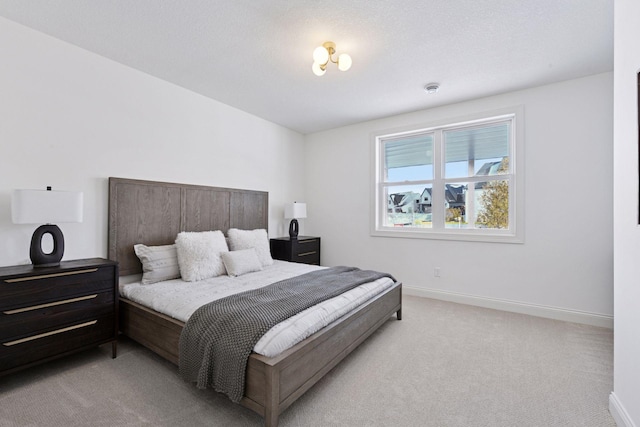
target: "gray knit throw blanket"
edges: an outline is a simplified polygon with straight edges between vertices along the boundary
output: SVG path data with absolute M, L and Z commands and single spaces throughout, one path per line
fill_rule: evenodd
M 340 266 L 316 271 L 281 281 L 265 287 L 230 296 L 207 304 L 196 310 L 186 323 L 180 338 L 179 371 L 183 378 L 190 382 L 197 382 L 197 388 L 213 387 L 216 391 L 226 394 L 233 402 L 239 402 L 244 394 L 246 364 L 255 345 L 264 334 L 275 325 L 308 308 L 358 286 L 385 276 L 393 278 L 388 274 L 348 267 Z

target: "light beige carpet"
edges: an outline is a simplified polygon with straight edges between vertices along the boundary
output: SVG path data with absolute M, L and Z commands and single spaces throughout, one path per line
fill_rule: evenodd
M 282 415 L 281 426 L 430 426 L 444 427 L 465 426 L 546 426 L 615 427 L 608 411 L 608 396 L 612 388 L 613 334 L 611 330 L 415 297 L 405 296 L 402 321 L 390 320 Z M 261 417 L 209 390 L 199 390 L 181 380 L 175 367 L 125 337 L 121 342 L 117 359 L 110 359 L 110 346 L 105 346 L 0 378 L 0 426 L 261 426 Z

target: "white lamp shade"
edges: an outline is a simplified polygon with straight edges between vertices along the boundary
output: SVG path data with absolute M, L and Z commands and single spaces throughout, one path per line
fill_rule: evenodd
M 344 71 L 345 71 L 349 70 L 352 64 L 352 60 L 349 54 L 340 54 L 338 58 L 338 66 L 339 70 Z
M 14 190 L 12 194 L 12 199 L 11 203 L 12 211 L 12 222 L 16 224 L 41 224 L 46 223 L 51 224 L 69 222 L 82 222 L 83 218 L 83 192 L 42 190 Z
M 329 58 L 329 53 L 327 49 L 323 46 L 319 46 L 317 47 L 316 47 L 313 53 L 313 57 L 314 61 L 315 62 L 319 64 L 325 64 L 328 62 Z
M 314 62 L 312 66 L 312 70 L 315 75 L 320 76 L 324 75 L 326 71 L 326 69 L 322 69 L 320 65 L 316 62 Z
M 290 219 L 296 218 L 294 219 L 306 218 L 307 214 L 306 203 L 292 202 L 294 203 L 289 204 L 285 206 L 285 218 Z

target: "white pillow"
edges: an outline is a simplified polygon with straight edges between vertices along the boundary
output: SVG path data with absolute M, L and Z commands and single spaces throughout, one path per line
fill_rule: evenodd
M 176 246 L 174 245 L 148 246 L 141 244 L 135 244 L 134 250 L 142 264 L 143 272 L 141 284 L 150 284 L 166 280 L 174 279 L 180 277 Z
M 228 275 L 234 277 L 248 273 L 262 270 L 262 266 L 257 256 L 255 249 L 251 248 L 249 249 L 227 252 L 223 252 L 221 256 Z
M 181 275 L 183 280 L 188 281 L 196 281 L 218 276 L 224 275 L 226 271 L 221 258 L 221 253 L 229 251 L 222 231 L 207 231 L 205 232 L 183 232 L 179 233 L 176 239 L 176 243 L 178 262 Z
M 229 244 L 231 251 L 235 251 L 240 250 L 254 248 L 262 266 L 264 267 L 273 264 L 273 260 L 271 256 L 268 236 L 266 230 L 262 229 L 248 230 L 242 230 L 233 228 L 228 230 Z

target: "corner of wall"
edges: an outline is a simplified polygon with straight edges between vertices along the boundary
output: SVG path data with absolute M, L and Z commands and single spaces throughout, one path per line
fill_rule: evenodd
M 622 404 L 618 399 L 615 393 L 611 392 L 609 399 L 609 410 L 616 423 L 617 427 L 637 427 L 633 421 L 630 417 Z

